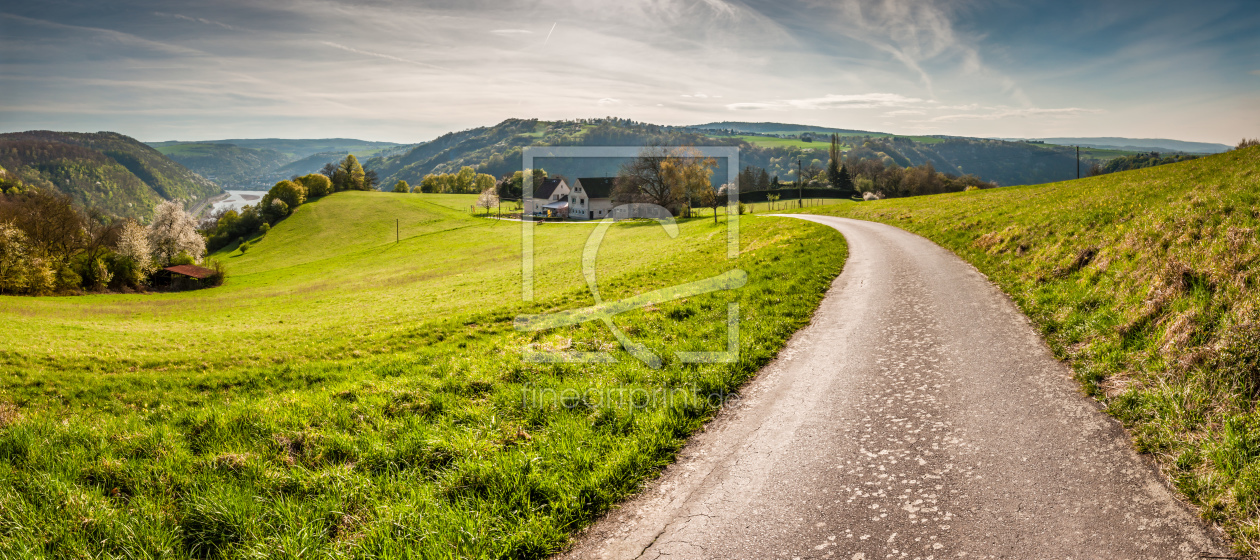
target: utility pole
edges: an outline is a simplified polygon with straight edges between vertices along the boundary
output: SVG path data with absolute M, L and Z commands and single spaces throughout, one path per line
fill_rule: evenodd
M 1080 177 L 1080 172 L 1079 149 L 1079 144 L 1076 148 L 1076 178 L 1079 179 Z
M 798 158 L 798 178 L 797 182 L 798 188 L 798 207 L 803 207 L 803 194 L 802 185 L 803 181 L 802 166 L 802 160 Z

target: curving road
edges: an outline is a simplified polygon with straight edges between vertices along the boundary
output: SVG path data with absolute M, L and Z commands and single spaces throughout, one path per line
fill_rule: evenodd
M 643 493 L 586 530 L 562 559 L 842 558 L 847 560 L 968 558 L 1081 559 L 1195 558 L 1227 555 L 1219 538 L 1174 497 L 1147 461 L 1135 453 L 1121 427 L 1080 394 L 1067 366 L 1056 360 L 1022 313 L 979 272 L 946 250 L 921 237 L 890 226 L 840 218 L 797 215 L 841 230 L 849 244 L 850 258 L 811 321 L 744 391 L 744 400 L 726 410 L 686 446 L 675 463 Z

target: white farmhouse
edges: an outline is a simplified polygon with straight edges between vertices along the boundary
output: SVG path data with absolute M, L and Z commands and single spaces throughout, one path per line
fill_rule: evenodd
M 532 198 L 524 199 L 524 213 L 528 215 L 554 217 L 568 217 L 570 213 L 569 197 L 571 190 L 563 178 L 547 178 L 539 185 L 535 187 Z
M 608 217 L 613 207 L 611 196 L 615 182 L 615 178 L 607 177 L 598 177 L 594 178 L 580 178 L 575 181 L 569 198 L 570 206 L 569 214 L 573 219 L 588 220 Z

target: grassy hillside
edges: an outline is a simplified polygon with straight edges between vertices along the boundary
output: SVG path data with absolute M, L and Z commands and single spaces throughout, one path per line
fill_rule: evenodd
M 541 558 L 561 547 L 568 536 L 652 475 L 716 408 L 702 397 L 727 394 L 749 378 L 808 317 L 844 261 L 843 240 L 831 229 L 799 221 L 744 217 L 739 261 L 725 260 L 726 227 L 705 219 L 684 222 L 674 240 L 653 223 L 613 226 L 598 255 L 598 283 L 607 301 L 741 269 L 749 273 L 748 287 L 646 307 L 616 317 L 618 327 L 665 358 L 663 369 L 651 370 L 619 350 L 611 333 L 598 323 L 535 333 L 515 331 L 514 316 L 593 304 L 578 265 L 591 225 L 549 224 L 537 227 L 536 302 L 520 301 L 520 224 L 471 217 L 461 211 L 473 196 L 346 192 L 303 205 L 246 253 L 221 252 L 232 274 L 224 287 L 187 293 L 0 299 L 0 546 L 0 557 L 166 557 Z M 740 358 L 735 364 L 679 364 L 672 351 L 723 350 L 728 301 L 741 305 Z M 520 350 L 528 346 L 543 352 L 611 350 L 619 362 L 596 365 L 522 362 Z M 394 243 L 397 219 L 403 240 Z
M 77 133 L 41 131 L 0 134 L 0 165 L 28 184 L 59 190 L 71 196 L 77 203 L 92 206 L 114 214 L 137 217 L 147 216 L 158 201 L 175 199 L 190 203 L 203 200 L 222 191 L 216 184 L 190 171 L 152 148 L 129 137 L 110 132 Z
M 968 260 L 1000 286 L 1033 319 L 1057 354 L 1071 363 L 1084 387 L 1129 427 L 1139 449 L 1154 456 L 1174 485 L 1210 520 L 1220 523 L 1235 540 L 1239 551 L 1255 554 L 1260 544 L 1260 327 L 1260 148 L 1250 148 L 1190 161 L 1068 182 L 828 207 L 823 212 L 889 223 L 926 236 Z

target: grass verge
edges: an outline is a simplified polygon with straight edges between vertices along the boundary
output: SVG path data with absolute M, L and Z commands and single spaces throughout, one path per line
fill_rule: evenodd
M 1169 479 L 1206 519 L 1222 525 L 1240 552 L 1255 555 L 1260 548 L 1260 307 L 1258 264 L 1260 260 L 1260 148 L 1250 148 L 1181 163 L 1061 183 L 832 206 L 812 211 L 888 223 L 925 236 L 968 260 L 1012 297 L 1037 326 L 1058 356 L 1070 362 L 1086 392 L 1097 398 L 1130 429 L 1138 450 L 1153 455 Z

